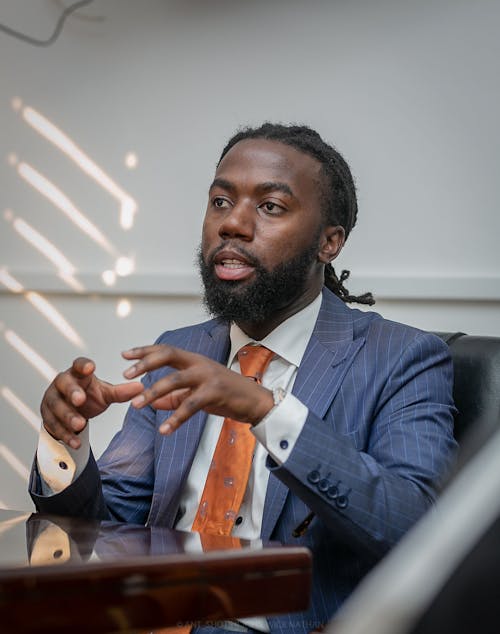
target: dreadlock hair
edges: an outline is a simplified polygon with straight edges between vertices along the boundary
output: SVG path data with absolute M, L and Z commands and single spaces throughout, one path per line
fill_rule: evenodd
M 223 150 L 218 163 L 219 164 L 230 149 L 240 141 L 248 139 L 262 139 L 278 141 L 311 156 L 321 163 L 325 182 L 322 194 L 322 211 L 325 223 L 329 225 L 339 225 L 344 228 L 346 240 L 357 220 L 357 202 L 355 184 L 348 164 L 336 149 L 325 142 L 315 130 L 303 125 L 285 125 L 266 122 L 257 128 L 247 127 L 236 133 L 228 142 Z M 372 306 L 375 302 L 372 293 L 368 292 L 358 296 L 351 295 L 344 284 L 351 272 L 343 269 L 339 277 L 331 263 L 325 266 L 324 283 L 329 289 L 345 302 L 354 302 Z

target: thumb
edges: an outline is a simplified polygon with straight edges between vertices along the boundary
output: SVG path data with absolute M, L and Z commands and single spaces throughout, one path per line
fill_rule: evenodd
M 109 393 L 106 400 L 107 400 L 108 404 L 113 403 L 122 403 L 130 400 L 139 394 L 145 389 L 142 383 L 137 381 L 135 382 L 124 383 L 115 385 L 109 385 Z

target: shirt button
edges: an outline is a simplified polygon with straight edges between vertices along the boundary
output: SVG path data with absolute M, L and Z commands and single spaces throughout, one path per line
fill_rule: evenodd
M 238 516 L 235 521 L 236 526 L 237 525 L 240 525 L 242 523 L 243 519 L 241 516 Z
M 66 462 L 62 461 L 59 462 L 59 467 L 63 470 L 67 470 L 68 468 L 68 466 Z
M 281 440 L 280 443 L 280 448 L 284 450 L 288 448 L 288 441 L 286 440 Z

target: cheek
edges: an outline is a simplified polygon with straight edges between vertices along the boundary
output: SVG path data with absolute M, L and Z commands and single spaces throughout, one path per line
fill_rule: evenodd
M 312 245 L 314 230 L 305 223 L 298 228 L 294 226 L 288 230 L 276 231 L 266 231 L 261 233 L 259 243 L 263 246 L 259 250 L 259 257 L 263 265 L 269 269 L 285 261 L 291 260 L 308 250 Z
M 202 228 L 201 240 L 202 250 L 210 248 L 212 241 L 213 243 L 214 237 L 218 237 L 217 228 L 214 222 L 212 221 L 206 216 L 203 223 Z
M 249 249 L 259 262 L 259 264 L 269 272 L 273 270 L 278 266 L 294 257 L 295 253 L 288 243 L 283 239 L 275 239 L 275 237 L 262 242 L 260 248 L 254 243 L 254 247 Z

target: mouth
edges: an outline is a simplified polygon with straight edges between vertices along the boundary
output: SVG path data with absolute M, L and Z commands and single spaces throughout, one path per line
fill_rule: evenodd
M 245 256 L 235 251 L 222 250 L 215 255 L 213 259 L 214 265 L 214 270 L 217 277 L 222 280 L 229 281 L 239 281 L 247 279 L 254 273 L 255 268 Z

